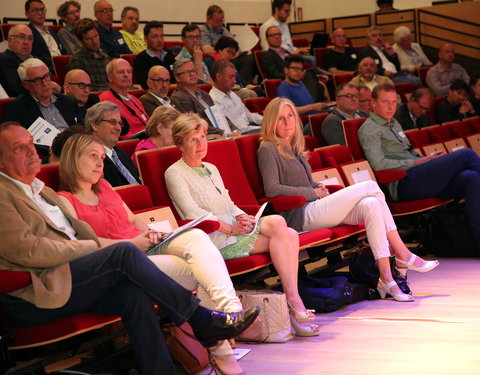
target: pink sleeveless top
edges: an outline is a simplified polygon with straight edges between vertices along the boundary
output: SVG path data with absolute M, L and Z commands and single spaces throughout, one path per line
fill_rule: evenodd
M 102 179 L 100 185 L 100 191 L 98 194 L 99 201 L 98 205 L 88 205 L 83 203 L 71 193 L 64 191 L 57 192 L 59 195 L 63 196 L 69 200 L 73 206 L 79 219 L 88 223 L 99 237 L 111 239 L 130 239 L 135 237 L 141 233 L 133 224 L 129 222 L 127 212 L 123 206 L 123 201 L 118 193 L 112 189 L 105 179 Z

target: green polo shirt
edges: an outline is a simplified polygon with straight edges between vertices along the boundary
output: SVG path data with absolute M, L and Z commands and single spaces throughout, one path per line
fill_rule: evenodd
M 397 169 L 402 170 L 407 170 L 415 166 L 415 160 L 421 157 L 418 153 L 414 151 L 408 139 L 405 135 L 401 126 L 397 120 L 393 118 L 389 124 L 386 120 L 372 112 L 369 117 L 360 128 L 358 132 L 359 141 L 368 160 L 374 171 Z M 398 180 L 386 185 L 393 200 L 398 200 L 398 195 L 397 190 Z

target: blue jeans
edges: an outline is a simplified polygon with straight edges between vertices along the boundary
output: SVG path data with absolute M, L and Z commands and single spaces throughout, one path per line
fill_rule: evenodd
M 152 299 L 160 308 L 177 326 L 189 319 L 199 304 L 199 300 L 188 290 L 182 287 L 161 271 L 140 251 L 131 243 L 125 242 L 113 245 L 84 257 L 75 260 L 70 263 L 72 278 L 72 292 L 68 301 L 63 307 L 55 309 L 41 309 L 28 302 L 9 303 L 3 305 L 5 312 L 16 325 L 32 326 L 46 323 L 58 319 L 86 312 L 96 312 L 121 316 L 130 337 L 142 374 L 174 374 L 173 365 L 163 338 Z
M 416 76 L 410 73 L 402 72 L 398 72 L 392 77 L 392 81 L 395 83 L 411 83 L 413 84 L 415 88 L 419 88 L 421 86 L 421 82 L 419 78 Z
M 474 151 L 470 149 L 462 149 L 439 157 L 428 162 L 415 167 L 407 171 L 407 176 L 398 182 L 398 196 L 400 201 L 421 199 L 431 197 L 437 197 L 445 199 L 452 199 L 464 196 L 470 227 L 478 248 L 480 248 L 480 159 Z

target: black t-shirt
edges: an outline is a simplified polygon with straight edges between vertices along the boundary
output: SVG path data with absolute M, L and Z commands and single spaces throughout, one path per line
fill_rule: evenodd
M 323 59 L 324 66 L 326 70 L 331 68 L 335 68 L 339 70 L 350 71 L 356 71 L 358 63 L 358 55 L 356 49 L 352 47 L 346 46 L 345 49 L 345 53 L 340 53 L 332 49 L 326 52 Z

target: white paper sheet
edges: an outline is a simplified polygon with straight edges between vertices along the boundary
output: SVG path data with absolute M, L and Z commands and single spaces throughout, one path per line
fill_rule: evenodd
M 173 230 L 169 221 L 168 220 L 158 221 L 160 222 L 151 223 L 147 224 L 149 228 L 156 232 L 167 233 L 171 232 Z
M 221 129 L 225 131 L 224 135 L 227 135 L 232 133 L 232 131 L 223 112 L 222 111 L 218 106 L 214 105 L 215 106 L 208 107 L 205 111 L 205 113 L 214 126 Z
M 257 43 L 259 40 L 258 36 L 255 33 L 248 24 L 245 24 L 236 34 L 234 38 L 238 43 L 239 45 L 239 50 L 242 51 L 248 51 L 252 49 Z
M 324 185 L 341 185 L 336 177 L 331 177 L 333 178 L 329 178 L 319 181 L 320 182 Z
M 47 146 L 51 146 L 53 140 L 60 131 L 54 126 L 39 116 L 32 124 L 27 130 L 32 134 L 35 144 L 43 145 Z
M 354 172 L 351 175 L 355 183 L 371 180 L 371 178 L 369 172 L 366 170 L 360 170 L 362 171 Z

